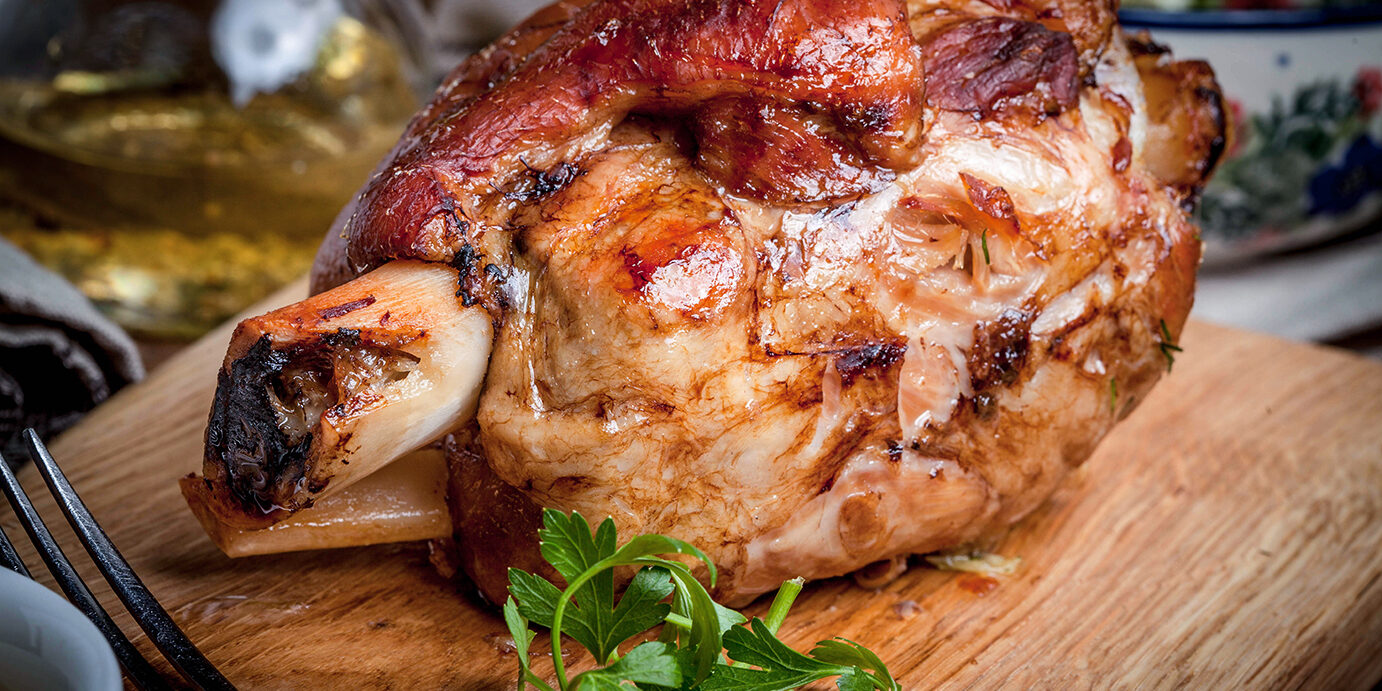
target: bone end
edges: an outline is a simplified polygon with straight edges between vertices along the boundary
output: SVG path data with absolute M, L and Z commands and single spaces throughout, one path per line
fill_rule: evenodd
M 473 418 L 488 360 L 493 330 L 488 312 L 478 307 L 464 307 L 456 296 L 457 271 L 445 265 L 396 260 L 333 290 L 240 323 L 234 334 L 222 368 L 207 430 L 203 478 L 183 485 L 190 504 L 220 525 L 251 530 L 270 526 L 361 480 L 408 452 L 437 439 Z

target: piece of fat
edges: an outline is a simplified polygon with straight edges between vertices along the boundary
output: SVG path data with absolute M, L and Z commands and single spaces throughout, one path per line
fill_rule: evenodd
M 229 557 L 239 557 L 320 549 L 329 549 L 450 537 L 452 524 L 446 502 L 447 470 L 444 452 L 438 448 L 426 448 L 409 454 L 343 490 L 266 528 L 258 529 L 237 528 L 220 521 L 197 488 L 204 481 L 192 475 L 182 478 L 180 485 L 191 509 L 212 541 Z

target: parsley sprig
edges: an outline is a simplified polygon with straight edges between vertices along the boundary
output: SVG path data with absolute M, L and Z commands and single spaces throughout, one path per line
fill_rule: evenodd
M 520 667 L 519 690 L 531 685 L 542 691 L 600 691 L 636 688 L 648 691 L 779 691 L 835 676 L 841 691 L 900 691 L 881 659 L 862 645 L 842 638 L 821 641 L 806 655 L 787 647 L 775 634 L 802 588 L 801 578 L 786 582 L 779 590 L 765 620 L 755 617 L 745 628 L 746 617 L 715 602 L 685 563 L 664 557 L 673 554 L 688 555 L 705 565 L 712 588 L 718 575 L 712 560 L 690 543 L 660 535 L 640 535 L 619 546 L 613 521 L 607 518 L 593 531 L 584 516 L 548 509 L 543 513 L 543 527 L 539 532 L 541 553 L 568 584 L 563 590 L 541 576 L 510 568 L 510 594 L 502 613 L 514 641 Z M 553 687 L 529 668 L 529 651 L 535 635 L 529 623 L 549 628 L 557 687 Z M 568 678 L 562 656 L 563 634 L 584 646 L 601 666 Z M 619 567 L 639 568 L 616 602 L 613 570 Z M 658 640 L 640 642 L 621 655 L 620 647 L 631 639 L 660 625 Z

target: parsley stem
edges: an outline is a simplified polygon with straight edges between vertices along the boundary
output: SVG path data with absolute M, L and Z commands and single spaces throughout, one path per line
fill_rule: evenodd
M 777 593 L 767 615 L 764 622 L 770 632 L 776 634 L 779 628 L 785 619 L 789 610 L 802 590 L 804 582 L 803 578 L 799 577 L 784 582 Z
M 519 689 L 522 691 L 525 689 L 524 682 L 531 683 L 534 687 L 544 691 L 556 691 L 543 680 L 529 671 L 520 675 Z
M 561 630 L 562 620 L 568 603 L 574 597 L 576 592 L 603 569 L 590 568 L 575 578 L 563 592 L 552 614 L 552 625 L 550 629 L 550 636 L 552 648 L 553 664 L 559 690 L 566 691 L 570 686 L 565 673 L 565 668 L 561 648 Z
M 690 618 L 674 613 L 668 613 L 664 620 L 667 623 L 687 631 L 691 630 L 693 626 L 693 622 Z

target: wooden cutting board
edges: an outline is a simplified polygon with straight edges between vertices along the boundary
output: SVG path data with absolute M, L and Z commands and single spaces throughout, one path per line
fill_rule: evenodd
M 830 635 L 844 635 L 878 650 L 905 687 L 1104 688 L 1368 688 L 1382 676 L 1382 365 L 1350 354 L 1192 322 L 1173 372 L 1039 511 L 1017 526 L 997 551 L 1023 559 L 1021 570 L 989 589 L 977 578 L 918 567 L 882 590 L 867 590 L 843 578 L 809 586 L 782 632 L 799 649 Z M 144 382 L 117 395 L 51 446 L 77 488 L 148 585 L 213 662 L 242 688 L 418 688 L 481 689 L 511 687 L 516 666 L 501 619 L 429 565 L 426 545 L 409 544 L 231 560 L 213 548 L 183 504 L 174 481 L 200 465 L 202 435 L 218 365 L 231 328 L 227 324 L 163 365 Z M 50 522 L 61 522 L 31 466 L 20 475 Z M 282 304 L 304 293 L 301 282 L 270 300 Z M 11 536 L 21 533 L 8 512 L 0 522 Z M 133 637 L 138 629 L 123 613 L 116 618 Z M 152 658 L 158 655 L 141 634 L 135 641 Z M 82 552 L 63 527 L 69 555 Z M 93 567 L 82 567 L 90 583 L 100 581 Z M 96 588 L 103 602 L 115 603 L 107 588 Z

